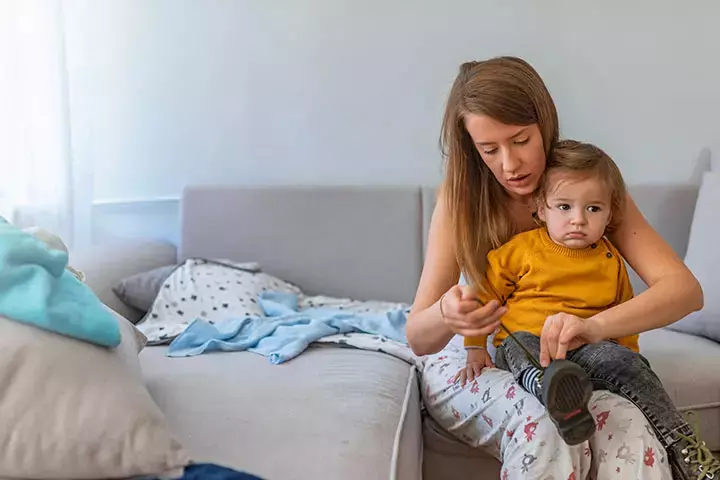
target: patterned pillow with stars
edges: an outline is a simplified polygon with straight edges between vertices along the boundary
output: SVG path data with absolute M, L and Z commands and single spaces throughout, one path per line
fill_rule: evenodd
M 254 268 L 243 268 L 242 264 L 234 264 L 201 259 L 188 259 L 185 263 L 175 270 L 164 283 L 150 310 L 137 327 L 148 339 L 148 345 L 168 344 L 196 319 L 202 319 L 213 323 L 234 318 L 263 317 L 264 313 L 256 300 L 263 291 L 274 291 L 301 296 L 300 288 Z

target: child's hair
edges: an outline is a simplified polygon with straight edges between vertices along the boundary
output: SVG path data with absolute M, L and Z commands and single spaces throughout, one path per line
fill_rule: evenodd
M 601 149 L 594 145 L 573 140 L 560 140 L 554 147 L 548 159 L 547 165 L 539 186 L 536 192 L 537 201 L 545 202 L 550 188 L 548 177 L 550 173 L 559 170 L 577 174 L 581 176 L 593 176 L 601 180 L 610 191 L 611 205 L 611 219 L 606 231 L 612 233 L 621 223 L 626 201 L 626 186 L 621 173 L 615 162 Z

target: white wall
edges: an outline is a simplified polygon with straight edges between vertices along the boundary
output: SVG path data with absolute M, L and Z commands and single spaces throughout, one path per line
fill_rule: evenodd
M 361 1 L 345 0 L 64 0 L 75 159 L 93 171 L 93 197 L 97 200 L 148 199 L 177 196 L 187 183 L 434 183 L 439 180 L 440 160 L 437 144 L 443 102 L 460 61 L 504 54 L 522 55 L 540 70 L 557 102 L 563 135 L 597 143 L 615 157 L 630 183 L 666 182 L 689 178 L 702 147 L 720 147 L 720 38 L 717 33 L 720 3 L 708 0 L 691 2 L 651 0 L 620 1 L 558 0 L 549 3 L 532 0 Z

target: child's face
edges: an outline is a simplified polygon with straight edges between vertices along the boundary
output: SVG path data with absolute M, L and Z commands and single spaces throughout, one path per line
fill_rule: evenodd
M 548 189 L 546 202 L 539 205 L 538 215 L 546 224 L 549 235 L 557 243 L 566 247 L 578 249 L 586 247 L 598 241 L 603 235 L 611 217 L 611 200 L 610 193 L 604 184 L 594 176 L 581 176 L 576 173 L 557 171 L 551 171 L 548 178 Z

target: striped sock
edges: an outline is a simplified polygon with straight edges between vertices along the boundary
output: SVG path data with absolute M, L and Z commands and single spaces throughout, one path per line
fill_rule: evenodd
M 529 366 L 520 373 L 519 380 L 520 385 L 527 391 L 535 396 L 539 399 L 542 399 L 541 386 L 542 375 L 543 371 L 533 366 Z

